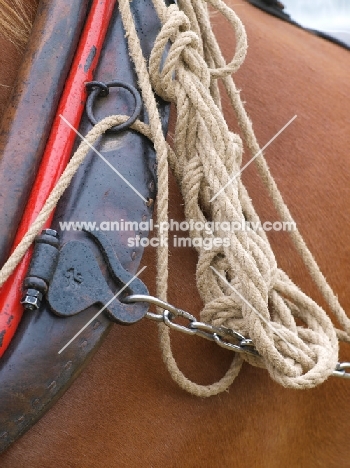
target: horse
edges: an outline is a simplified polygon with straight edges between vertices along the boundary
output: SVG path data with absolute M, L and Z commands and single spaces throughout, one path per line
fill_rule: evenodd
M 156 326 L 149 321 L 144 320 L 130 327 L 114 326 L 86 369 L 65 394 L 32 429 L 0 456 L 1 467 L 5 468 L 58 466 L 63 467 L 166 466 L 207 467 L 211 466 L 318 467 L 346 467 L 349 463 L 347 401 L 348 381 L 331 377 L 319 387 L 303 391 L 284 388 L 271 380 L 265 370 L 245 364 L 229 391 L 206 399 L 195 397 L 178 388 L 167 373 L 158 349 Z M 259 141 L 266 142 L 295 114 L 299 117 L 264 151 L 269 165 L 298 226 L 345 310 L 350 310 L 350 298 L 348 294 L 350 250 L 347 240 L 350 212 L 349 201 L 348 122 L 349 97 L 347 92 L 349 71 L 348 51 L 267 15 L 247 3 L 228 0 L 227 4 L 235 10 L 245 25 L 249 41 L 249 56 L 235 76 Z M 186 376 L 199 383 L 208 384 L 217 380 L 224 374 L 232 358 L 230 353 L 205 340 L 172 332 L 173 349 L 177 361 Z M 195 288 L 196 252 L 190 249 L 170 248 L 169 302 L 197 315 L 203 305 Z M 309 276 L 286 233 L 271 232 L 270 240 L 279 264 L 304 291 L 323 306 L 324 302 Z M 278 218 L 254 167 L 250 165 L 241 175 L 262 221 Z M 10 87 L 21 58 L 7 39 L 2 39 L 1 53 L 8 66 L 1 70 L 0 82 Z M 212 24 L 226 58 L 231 57 L 234 38 L 223 19 L 213 14 Z M 184 221 L 183 203 L 175 179 L 170 177 L 170 219 Z M 151 292 L 155 290 L 155 251 L 147 248 L 142 262 L 147 268 L 141 276 Z M 224 102 L 224 113 L 231 129 L 238 131 L 232 111 Z M 350 350 L 344 344 L 339 357 L 345 360 Z M 4 106 L 9 88 L 0 89 Z M 250 159 L 246 153 L 244 163 Z

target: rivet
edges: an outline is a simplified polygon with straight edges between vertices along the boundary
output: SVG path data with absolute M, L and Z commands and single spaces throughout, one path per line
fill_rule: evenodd
M 100 321 L 96 321 L 93 326 L 93 329 L 96 330 L 100 325 L 101 324 Z
M 56 381 L 52 381 L 48 387 L 47 386 L 48 390 L 52 390 L 55 389 L 56 385 L 57 385 Z
M 64 368 L 65 370 L 69 370 L 72 366 L 72 361 L 68 361 L 65 365 Z

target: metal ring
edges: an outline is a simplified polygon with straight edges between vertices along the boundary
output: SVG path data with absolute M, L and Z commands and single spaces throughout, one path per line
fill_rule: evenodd
M 110 128 L 107 132 L 118 132 L 127 128 L 133 124 L 136 120 L 140 114 L 142 106 L 142 102 L 141 97 L 137 89 L 131 85 L 127 83 L 119 81 L 113 81 L 105 83 L 96 81 L 92 81 L 85 84 L 89 93 L 86 104 L 86 112 L 89 119 L 92 124 L 95 125 L 98 123 L 94 115 L 93 111 L 93 107 L 94 101 L 97 96 L 101 96 L 103 97 L 109 94 L 109 88 L 114 87 L 119 87 L 123 88 L 127 90 L 132 94 L 134 98 L 135 108 L 133 113 L 129 119 L 125 122 L 119 125 Z
M 98 81 L 93 81 L 85 83 L 85 86 L 89 95 L 93 90 L 98 89 L 99 91 L 98 95 L 102 97 L 106 97 L 109 93 L 109 87 L 105 83 Z

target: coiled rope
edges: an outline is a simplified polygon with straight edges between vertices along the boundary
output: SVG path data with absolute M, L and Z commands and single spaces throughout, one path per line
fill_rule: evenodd
M 179 0 L 177 5 L 166 6 L 162 0 L 152 0 L 162 24 L 147 66 L 136 31 L 129 0 L 120 0 L 119 5 L 128 43 L 130 56 L 134 62 L 142 95 L 149 117 L 149 126 L 137 121 L 132 128 L 143 133 L 153 141 L 158 160 L 158 197 L 157 212 L 158 224 L 164 227 L 168 219 L 168 162 L 176 176 L 184 198 L 186 219 L 203 222 L 214 221 L 218 227 L 211 232 L 192 230 L 191 237 L 212 238 L 229 238 L 229 246 L 225 248 L 225 243 L 208 251 L 198 247 L 197 286 L 205 305 L 200 320 L 234 329 L 251 338 L 261 357 L 243 356 L 249 363 L 266 368 L 273 379 L 288 388 L 311 388 L 321 383 L 331 375 L 338 361 L 338 339 L 349 341 L 350 322 L 297 230 L 290 232 L 293 241 L 312 277 L 344 330 L 337 330 L 324 310 L 298 288 L 278 266 L 264 231 L 246 231 L 224 232 L 220 227 L 222 222 L 260 221 L 240 177 L 230 178 L 239 171 L 242 159 L 242 143 L 240 137 L 229 130 L 221 111 L 221 100 L 217 79 L 222 80 L 238 121 L 244 140 L 252 155 L 261 152 L 251 125 L 231 75 L 243 64 L 247 49 L 247 41 L 244 27 L 234 12 L 222 0 L 206 0 L 209 4 L 225 16 L 234 29 L 236 37 L 236 51 L 230 64 L 225 62 L 211 27 L 206 2 L 199 0 Z M 0 272 L 0 287 L 10 275 L 40 230 L 89 150 L 89 146 L 83 142 L 71 160 L 34 224 Z M 173 379 L 184 389 L 198 396 L 211 396 L 227 389 L 239 372 L 243 357 L 236 355 L 227 373 L 220 381 L 208 386 L 199 385 L 187 379 L 179 369 L 171 351 L 169 329 L 160 324 L 160 340 L 164 361 Z M 173 150 L 169 147 L 164 138 L 154 92 L 176 105 L 177 117 Z M 294 222 L 261 154 L 255 160 L 260 175 L 265 184 L 282 221 Z M 157 296 L 166 301 L 168 278 L 168 248 L 162 242 L 157 254 Z M 91 145 L 107 129 L 126 120 L 127 116 L 111 116 L 97 124 L 85 137 Z M 168 231 L 163 232 L 158 236 L 168 239 Z M 297 325 L 295 318 L 303 321 L 305 326 Z M 170 41 L 170 50 L 165 54 Z

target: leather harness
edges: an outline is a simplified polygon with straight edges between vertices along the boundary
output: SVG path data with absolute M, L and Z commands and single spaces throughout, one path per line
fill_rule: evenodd
M 2 407 L 0 429 L 0 452 L 7 447 L 38 420 L 70 385 L 99 346 L 113 321 L 126 324 L 135 322 L 146 314 L 146 304 L 123 304 L 118 300 L 112 302 L 104 314 L 100 314 L 69 347 L 64 353 L 58 355 L 58 350 L 95 315 L 100 303 L 105 303 L 124 287 L 137 271 L 143 251 L 143 246 L 127 246 L 127 236 L 148 236 L 147 230 L 122 232 L 109 231 L 91 233 L 80 230 L 62 230 L 59 224 L 92 219 L 98 223 L 107 219 L 140 222 L 151 220 L 156 193 L 156 157 L 153 146 L 147 138 L 126 128 L 117 128 L 101 137 L 96 147 L 103 159 L 91 151 L 60 201 L 51 224 L 37 240 L 32 263 L 25 282 L 23 301 L 26 308 L 36 310 L 25 312 L 12 341 L 4 340 L 9 323 L 19 322 L 22 307 L 17 302 L 18 316 L 14 319 L 14 309 L 5 306 L 11 301 L 6 285 L 2 289 L 2 347 L 7 349 L 0 361 L 0 399 Z M 34 184 L 56 110 L 63 104 L 58 102 L 84 23 L 88 26 L 95 7 L 113 3 L 94 1 L 90 10 L 88 0 L 79 2 L 42 0 L 32 38 L 17 86 L 3 123 L 0 144 L 3 155 L 0 164 L 0 227 L 0 256 L 2 263 L 8 255 L 31 188 Z M 67 84 L 75 81 L 80 68 L 85 72 L 78 87 L 85 101 L 89 92 L 95 96 L 89 100 L 90 112 L 99 120 L 110 114 L 134 114 L 147 123 L 147 115 L 137 91 L 137 82 L 118 10 L 107 6 L 99 17 L 100 28 L 88 55 Z M 148 57 L 161 25 L 150 0 L 138 2 L 135 18 L 138 24 L 143 52 Z M 85 111 L 79 124 L 80 115 L 73 116 L 83 136 L 94 126 Z M 148 293 L 140 279 L 127 289 L 128 293 Z M 165 131 L 167 126 L 169 105 L 159 100 Z M 130 181 L 143 198 L 132 191 L 110 166 L 114 167 Z M 7 282 L 19 296 L 21 289 L 19 281 L 12 278 Z M 47 290 L 47 281 L 53 281 L 48 300 L 40 300 Z M 54 158 L 58 162 L 63 155 L 56 147 Z M 76 147 L 81 139 L 75 135 L 71 146 Z M 97 80 L 86 90 L 85 83 Z M 103 42 L 102 28 L 106 29 L 106 37 Z M 109 90 L 108 96 L 103 96 L 106 86 Z M 67 101 L 67 110 L 75 106 Z M 62 52 L 57 61 L 54 55 Z M 17 177 L 12 177 L 15 166 Z M 15 326 L 8 334 L 14 335 Z M 80 114 L 85 106 L 81 103 Z

